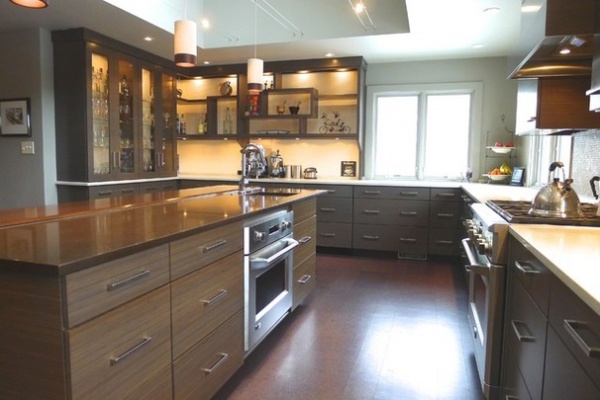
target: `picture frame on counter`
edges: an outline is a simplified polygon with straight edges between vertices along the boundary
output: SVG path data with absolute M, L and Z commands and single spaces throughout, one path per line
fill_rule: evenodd
M 17 98 L 15 99 L 6 99 L 0 100 L 0 136 L 31 136 L 30 111 L 30 98 Z
M 341 176 L 344 177 L 356 177 L 356 161 L 341 161 Z

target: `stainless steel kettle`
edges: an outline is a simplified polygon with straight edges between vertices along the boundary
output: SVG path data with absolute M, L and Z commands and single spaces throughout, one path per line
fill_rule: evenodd
M 557 217 L 561 218 L 582 216 L 579 198 L 574 189 L 570 186 L 573 180 L 564 178 L 564 164 L 559 161 L 554 161 L 549 168 L 549 183 L 538 191 L 532 203 L 532 207 L 529 211 L 529 215 L 535 215 L 545 217 Z M 555 170 L 562 173 L 562 181 L 556 175 Z

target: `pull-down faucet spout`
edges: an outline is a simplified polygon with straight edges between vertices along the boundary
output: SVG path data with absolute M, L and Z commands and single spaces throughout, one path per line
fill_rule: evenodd
M 261 171 L 263 171 L 266 165 L 266 161 L 264 157 L 262 146 L 253 143 L 249 143 L 240 151 L 242 155 L 241 168 L 241 177 L 239 181 L 239 191 L 243 193 L 246 189 L 249 182 L 248 177 L 249 173 L 248 166 L 249 155 L 252 153 L 254 154 L 254 160 L 250 160 L 254 165 L 254 170 L 256 174 L 256 178 L 258 178 Z

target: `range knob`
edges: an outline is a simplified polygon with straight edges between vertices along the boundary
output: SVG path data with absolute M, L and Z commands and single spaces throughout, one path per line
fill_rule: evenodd
M 485 255 L 487 251 L 489 248 L 489 243 L 484 239 L 478 239 L 477 242 L 477 247 L 478 251 L 481 255 Z
M 292 227 L 292 222 L 290 221 L 282 221 L 280 225 L 282 231 L 285 231 L 287 229 L 291 229 Z
M 254 240 L 255 242 L 259 242 L 264 241 L 266 237 L 266 233 L 264 232 L 258 231 L 254 231 Z

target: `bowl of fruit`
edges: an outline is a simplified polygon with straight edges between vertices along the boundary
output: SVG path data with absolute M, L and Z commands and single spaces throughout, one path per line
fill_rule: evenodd
M 508 153 L 514 149 L 515 149 L 514 144 L 513 142 L 503 143 L 498 141 L 492 146 L 487 146 L 487 148 L 492 150 L 495 153 L 501 154 L 505 154 Z
M 498 168 L 496 168 L 490 171 L 487 175 L 491 181 L 501 181 L 506 179 L 512 175 L 512 170 L 508 164 L 504 163 Z

